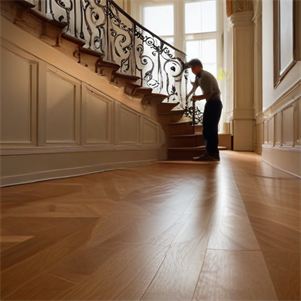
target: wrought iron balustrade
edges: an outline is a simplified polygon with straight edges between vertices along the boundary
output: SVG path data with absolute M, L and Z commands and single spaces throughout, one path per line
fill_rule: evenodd
M 104 60 L 118 64 L 120 67 L 118 71 L 120 73 L 139 77 L 142 86 L 152 88 L 154 93 L 158 93 L 167 95 L 167 102 L 179 102 L 182 108 L 185 108 L 185 116 L 192 116 L 192 104 L 186 101 L 188 78 L 188 72 L 184 70 L 184 63 L 186 59 L 186 54 L 163 40 L 159 37 L 140 24 L 120 8 L 113 0 L 31 0 L 35 3 L 38 10 L 50 18 L 54 20 L 67 23 L 66 34 L 86 41 L 85 47 L 104 54 Z M 201 112 L 197 112 L 196 117 L 200 116 Z M 196 120 L 200 121 L 202 119 L 198 118 Z

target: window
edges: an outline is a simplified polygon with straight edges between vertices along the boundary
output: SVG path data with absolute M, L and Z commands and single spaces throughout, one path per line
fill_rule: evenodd
M 205 69 L 211 73 L 216 76 L 217 70 L 217 46 L 216 39 L 200 39 L 202 40 L 198 40 L 188 41 L 186 43 L 186 47 L 187 55 L 188 53 L 191 58 L 201 58 L 203 64 Z
M 211 32 L 216 31 L 216 0 L 212 1 L 202 1 L 187 3 L 185 3 L 185 33 L 188 34 Z
M 143 23 L 142 21 L 143 26 L 150 30 L 154 33 L 170 43 L 174 41 L 173 35 L 174 37 L 174 9 L 173 5 L 168 5 L 162 6 L 147 6 L 143 7 Z
M 209 71 L 215 76 L 217 76 L 217 71 L 222 67 L 222 29 L 223 27 L 221 13 L 223 9 L 223 1 L 215 0 L 152 0 L 148 1 L 142 0 L 133 0 L 132 11 L 133 17 L 139 21 L 143 26 L 147 28 L 170 44 L 183 51 L 187 54 L 187 59 L 198 58 L 202 61 L 205 70 Z
M 217 24 L 218 16 L 218 9 L 217 0 L 198 0 L 200 1 L 188 2 L 185 3 L 185 51 L 189 59 L 194 58 L 200 58 L 204 66 L 204 69 L 212 73 L 216 78 L 218 68 L 220 67 L 219 56 L 221 49 L 218 49 L 220 44 L 221 34 L 218 30 L 220 24 Z

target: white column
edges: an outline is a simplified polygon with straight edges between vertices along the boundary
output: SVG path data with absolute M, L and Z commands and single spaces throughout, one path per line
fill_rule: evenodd
M 252 20 L 254 15 L 253 11 L 245 10 L 247 11 L 235 12 L 230 18 L 233 25 L 233 73 L 233 106 L 232 129 L 234 144 L 233 146 L 234 150 L 249 151 L 253 151 L 254 149 L 255 132 L 254 105 L 254 24 Z
M 252 3 L 254 3 L 254 14 L 253 21 L 255 25 L 255 35 L 254 40 L 255 38 L 254 51 L 255 51 L 254 56 L 254 69 L 255 67 L 254 74 L 254 98 L 255 118 L 262 112 L 263 105 L 262 98 L 262 0 L 256 0 Z M 255 152 L 261 155 L 262 151 L 262 144 L 264 143 L 263 138 L 263 130 L 261 126 L 257 122 L 256 126 Z

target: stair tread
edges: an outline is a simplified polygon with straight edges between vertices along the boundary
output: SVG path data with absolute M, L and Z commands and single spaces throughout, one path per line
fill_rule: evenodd
M 40 20 L 44 22 L 52 24 L 52 25 L 62 29 L 68 26 L 68 23 L 66 22 L 62 22 L 55 20 L 51 19 L 47 17 L 43 14 L 36 10 L 32 8 L 27 12 L 30 14 L 34 16 Z
M 206 148 L 206 147 L 204 144 L 203 146 L 191 147 L 169 147 L 166 149 L 171 150 L 178 150 L 182 151 L 197 150 L 202 150 Z M 228 149 L 224 146 L 218 146 L 218 149 L 221 150 L 225 150 Z
M 152 95 L 157 96 L 161 96 L 167 98 L 168 96 L 168 95 L 157 93 L 152 93 Z
M 175 103 L 169 102 L 163 102 L 165 103 L 161 103 L 160 105 L 165 106 L 173 106 L 178 105 L 181 103 L 179 102 Z
M 150 94 L 153 89 L 148 87 L 144 87 L 138 84 L 131 83 L 127 83 L 127 87 L 133 88 L 134 92 L 133 94 L 134 94 L 138 93 L 135 91 L 150 91 Z
M 204 136 L 200 133 L 196 133 L 194 134 L 190 134 L 184 135 L 186 134 L 176 135 L 172 135 L 168 137 L 170 138 L 183 138 L 188 137 L 186 138 L 191 137 L 193 137 Z
M 163 102 L 157 106 L 157 113 L 166 113 L 170 111 L 174 108 L 178 106 L 181 103 L 179 102 L 175 103 L 169 102 Z
M 114 72 L 114 75 L 115 77 L 127 79 L 133 80 L 137 81 L 136 80 L 140 79 L 140 77 L 131 75 L 124 74 L 116 72 Z
M 35 5 L 24 0 L 17 0 L 17 1 L 15 0 L 15 2 L 22 6 L 26 8 L 34 8 L 35 6 Z
M 161 113 L 156 113 L 159 115 L 169 115 L 182 113 L 186 112 L 183 110 L 170 110 L 172 111 Z
M 192 121 L 184 121 L 180 122 L 167 124 L 170 126 L 180 125 L 187 124 L 191 124 Z
M 99 66 L 105 67 L 112 68 L 116 70 L 117 70 L 121 67 L 119 65 L 114 62 L 108 61 L 103 59 L 99 59 L 96 64 Z
M 74 37 L 66 33 L 62 33 L 61 37 L 80 46 L 84 46 L 86 43 L 86 41 L 80 38 Z
M 152 91 L 152 88 L 144 87 L 140 87 L 138 88 L 137 89 L 137 90 L 150 91 Z
M 127 83 L 127 87 L 128 86 L 132 88 L 141 89 L 150 89 L 152 88 L 146 87 L 144 87 L 138 84 L 132 83 Z
M 80 47 L 80 52 L 94 56 L 100 58 L 98 57 L 103 57 L 105 54 L 99 51 L 98 51 L 91 49 L 83 47 Z
M 205 144 L 204 146 L 190 147 L 169 147 L 166 149 L 171 150 L 179 150 L 184 151 L 188 150 L 186 151 L 193 150 L 201 150 L 206 148 Z
M 142 105 L 148 105 L 156 107 L 161 104 L 164 99 L 168 97 L 167 95 L 158 93 L 152 93 L 148 94 L 145 94 L 142 100 L 141 101 Z

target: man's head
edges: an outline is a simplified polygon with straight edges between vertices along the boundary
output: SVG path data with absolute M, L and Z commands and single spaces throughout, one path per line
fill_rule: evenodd
M 203 66 L 202 62 L 198 59 L 195 58 L 195 59 L 190 60 L 189 62 L 184 64 L 184 68 L 187 69 L 187 68 L 191 68 L 192 72 L 196 75 L 197 75 L 203 70 Z

